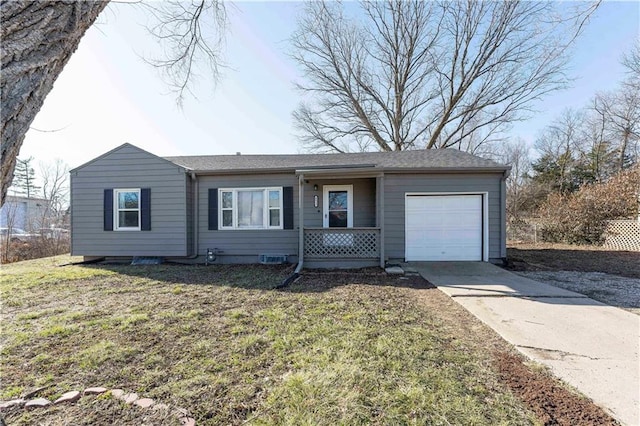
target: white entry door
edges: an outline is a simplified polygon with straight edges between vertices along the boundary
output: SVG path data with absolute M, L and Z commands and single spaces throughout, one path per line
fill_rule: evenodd
M 323 188 L 323 227 L 328 228 L 353 228 L 353 185 L 325 185 Z
M 405 248 L 406 261 L 483 261 L 483 195 L 406 195 Z

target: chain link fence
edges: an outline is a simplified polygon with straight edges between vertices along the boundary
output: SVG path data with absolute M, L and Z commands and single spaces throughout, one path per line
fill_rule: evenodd
M 542 242 L 540 235 L 541 225 L 534 219 L 526 219 L 528 220 L 507 221 L 507 241 L 517 242 L 534 243 Z
M 603 247 L 607 249 L 619 251 L 640 251 L 640 221 L 636 220 L 612 220 L 607 223 L 603 236 Z M 537 219 L 532 218 L 515 221 L 509 221 L 507 224 L 507 241 L 516 243 L 537 243 L 544 242 L 544 231 L 541 222 Z

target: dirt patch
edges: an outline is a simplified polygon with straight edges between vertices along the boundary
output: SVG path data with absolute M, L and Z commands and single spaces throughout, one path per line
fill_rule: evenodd
M 632 278 L 640 278 L 640 252 L 611 251 L 595 246 L 577 246 L 562 244 L 510 244 L 507 250 L 509 264 L 507 268 L 514 271 L 536 271 L 553 270 L 591 272 L 600 272 Z
M 619 424 L 604 412 L 604 410 L 582 397 L 570 391 L 555 379 L 543 371 L 536 371 L 526 366 L 520 356 L 503 352 L 495 352 L 495 362 L 499 370 L 502 381 L 525 403 L 533 410 L 544 425 L 578 425 L 586 426 L 615 425 Z

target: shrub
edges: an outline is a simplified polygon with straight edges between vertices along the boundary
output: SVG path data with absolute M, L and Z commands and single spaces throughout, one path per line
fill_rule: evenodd
M 28 242 L 13 241 L 4 239 L 0 242 L 0 263 L 3 264 L 32 259 L 52 256 L 61 254 L 68 253 L 70 249 L 70 240 L 68 235 L 64 235 L 53 238 L 49 238 L 42 236 Z
M 640 164 L 635 167 L 619 173 L 604 183 L 597 183 L 582 186 L 578 191 L 568 194 L 553 193 L 549 195 L 538 211 L 541 223 L 541 237 L 544 241 L 553 242 L 564 242 L 572 244 L 602 244 L 603 234 L 608 220 L 633 218 L 637 217 L 640 192 Z

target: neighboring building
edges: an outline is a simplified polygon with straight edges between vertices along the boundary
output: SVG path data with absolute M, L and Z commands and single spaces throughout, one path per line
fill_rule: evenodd
M 448 149 L 376 153 L 159 157 L 129 144 L 125 144 L 71 171 L 71 204 L 72 254 L 88 257 L 115 257 L 154 256 L 203 260 L 208 249 L 215 252 L 219 263 L 254 263 L 284 255 L 290 263 L 304 261 L 304 267 L 356 267 L 368 265 L 383 265 L 388 261 L 460 260 L 501 262 L 506 258 L 505 183 L 509 167 L 460 151 Z
M 0 228 L 15 228 L 22 229 L 28 232 L 39 232 L 43 221 L 46 217 L 49 202 L 45 199 L 35 198 L 29 198 L 21 196 L 8 195 L 4 204 L 0 209 Z

